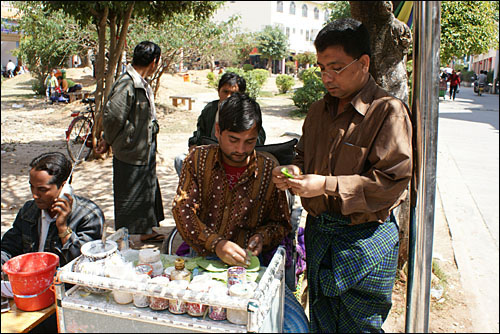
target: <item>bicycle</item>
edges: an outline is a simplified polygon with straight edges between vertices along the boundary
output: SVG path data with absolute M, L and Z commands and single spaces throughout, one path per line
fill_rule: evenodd
M 85 110 L 75 111 L 70 115 L 75 118 L 71 122 L 66 132 L 67 150 L 70 157 L 73 162 L 78 163 L 82 160 L 87 160 L 93 148 L 92 139 L 92 130 L 95 123 L 95 111 L 94 107 L 95 103 L 95 98 L 86 98 L 81 101 L 86 104 L 88 104 Z

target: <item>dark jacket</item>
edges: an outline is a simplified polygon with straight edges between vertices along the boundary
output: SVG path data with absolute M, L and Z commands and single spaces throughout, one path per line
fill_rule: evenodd
M 144 85 L 139 79 L 135 78 L 130 74 L 132 70 L 129 64 L 126 72 L 120 76 L 114 84 L 110 93 L 108 101 L 103 109 L 103 118 L 104 138 L 108 144 L 112 146 L 114 156 L 119 160 L 126 163 L 134 165 L 147 165 L 149 154 L 154 134 L 158 131 L 152 121 L 151 106 Z
M 54 222 L 50 224 L 45 245 L 44 251 L 54 253 L 59 256 L 60 266 L 63 266 L 81 254 L 80 249 L 82 245 L 89 241 L 101 239 L 102 233 L 102 226 L 104 222 L 104 215 L 102 211 L 95 203 L 88 199 L 74 195 L 73 207 L 72 211 L 68 217 L 68 225 L 73 231 L 68 241 L 63 246 L 58 235 L 58 231 Z M 38 252 L 41 226 L 40 221 L 41 210 L 36 205 L 33 199 L 24 204 L 18 213 L 11 229 L 6 232 L 2 238 L 1 243 L 1 262 L 2 264 L 12 257 L 31 252 Z
M 215 136 L 211 135 L 214 128 L 216 115 L 217 113 L 219 100 L 214 100 L 206 105 L 198 118 L 197 125 L 197 130 L 193 132 L 193 136 L 189 138 L 188 143 L 188 147 L 195 145 L 197 146 L 202 145 L 201 137 L 210 137 L 216 140 Z M 263 126 L 258 134 L 257 145 L 264 145 L 266 136 Z

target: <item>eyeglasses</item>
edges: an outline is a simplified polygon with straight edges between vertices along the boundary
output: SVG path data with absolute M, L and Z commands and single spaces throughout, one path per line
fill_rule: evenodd
M 334 74 L 339 75 L 346 69 L 351 65 L 358 60 L 360 59 L 358 58 L 356 58 L 350 63 L 344 67 L 339 70 L 333 70 L 335 69 L 329 70 L 323 70 L 314 72 L 317 76 L 321 78 L 325 75 L 327 75 L 331 78 L 333 78 Z

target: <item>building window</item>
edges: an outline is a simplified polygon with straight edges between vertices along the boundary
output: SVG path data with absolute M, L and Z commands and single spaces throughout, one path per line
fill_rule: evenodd
M 277 12 L 279 12 L 283 13 L 283 1 L 277 1 Z
M 319 10 L 316 6 L 314 9 L 314 17 L 317 21 L 319 18 Z
M 286 36 L 289 37 L 290 35 L 290 28 L 288 27 L 286 27 Z
M 301 36 L 303 33 L 303 29 L 301 29 L 300 32 Z
M 302 15 L 303 17 L 307 17 L 308 15 L 308 9 L 306 4 L 305 3 L 302 7 Z
M 295 28 L 293 28 L 292 33 L 295 34 L 296 30 L 295 32 Z
M 290 3 L 289 14 L 294 15 L 295 15 L 295 11 L 296 7 L 294 2 L 293 1 Z
M 309 32 L 310 31 L 306 30 L 306 41 L 309 41 Z
M 325 10 L 324 20 L 327 21 L 329 20 L 329 14 L 328 10 Z

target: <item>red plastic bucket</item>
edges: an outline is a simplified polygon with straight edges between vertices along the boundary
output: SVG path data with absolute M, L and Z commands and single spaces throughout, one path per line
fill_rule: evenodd
M 14 296 L 15 305 L 21 310 L 28 311 L 34 311 L 43 309 L 54 303 L 55 299 L 54 292 L 50 289 L 56 269 L 59 264 L 59 258 L 56 254 L 45 252 L 35 252 L 20 255 L 12 258 L 4 264 L 2 268 L 4 272 L 8 274 Z

